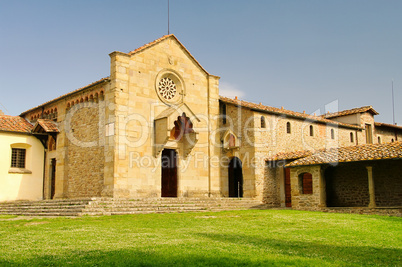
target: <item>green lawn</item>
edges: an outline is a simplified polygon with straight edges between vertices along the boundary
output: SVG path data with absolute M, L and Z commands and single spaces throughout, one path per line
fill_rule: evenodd
M 157 214 L 72 218 L 49 218 L 25 220 L 15 220 L 11 217 L 0 217 L 0 266 L 28 265 L 33 266 L 61 266 L 65 265 L 98 266 L 241 266 L 249 265 L 340 266 L 382 265 L 401 266 L 402 246 L 402 218 L 343 214 L 335 214 L 286 210 L 265 210 L 261 211 L 237 211 L 210 213 Z

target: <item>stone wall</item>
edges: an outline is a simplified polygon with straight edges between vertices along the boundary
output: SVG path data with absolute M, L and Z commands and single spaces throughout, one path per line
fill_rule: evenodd
M 75 110 L 70 111 L 71 113 L 70 127 L 71 133 L 68 140 L 68 183 L 67 195 L 69 198 L 101 196 L 104 179 L 104 150 L 102 145 L 100 145 L 100 134 L 103 134 L 103 131 L 99 131 L 101 122 L 99 105 L 90 106 L 83 105 Z
M 373 174 L 375 193 L 375 199 L 377 207 L 387 207 L 402 206 L 402 161 L 400 158 L 399 160 L 379 161 L 373 164 Z
M 330 207 L 366 207 L 369 203 L 369 191 L 367 170 L 364 163 L 353 163 L 353 167 L 349 164 L 341 164 L 335 167 L 328 167 L 325 172 L 327 199 L 327 205 Z
M 325 203 L 323 203 L 323 194 L 324 182 L 321 177 L 321 166 L 307 166 L 303 167 L 291 168 L 291 186 L 292 204 L 292 208 L 296 209 L 313 210 L 317 210 L 321 207 L 325 206 Z M 302 186 L 300 178 L 303 173 L 310 173 L 312 176 L 312 185 L 313 189 L 312 194 L 303 194 L 302 190 Z
M 254 173 L 259 170 L 253 166 L 259 163 L 256 162 L 255 149 L 254 120 L 253 112 L 248 109 L 241 108 L 243 107 L 226 104 L 226 113 L 227 117 L 225 125 L 222 119 L 220 119 L 220 139 L 222 140 L 226 131 L 231 130 L 237 138 L 237 143 L 239 147 L 227 149 L 224 148 L 224 144 L 222 144 L 220 149 L 221 155 L 220 174 L 221 172 L 221 194 L 226 197 L 229 195 L 228 190 L 228 166 L 227 162 L 234 157 L 238 157 L 242 161 L 243 183 L 243 197 L 256 197 L 256 188 L 263 186 L 263 183 L 257 179 L 257 175 Z M 260 168 L 263 172 L 264 168 Z
M 284 197 L 284 168 L 281 166 L 284 166 L 285 162 L 266 162 L 264 176 L 265 178 L 262 191 L 262 202 L 270 206 L 275 207 L 285 206 Z
M 386 143 L 394 141 L 401 141 L 402 139 L 402 130 L 398 130 L 390 127 L 379 126 L 375 126 L 375 138 L 374 143 L 379 143 L 379 137 L 381 143 Z

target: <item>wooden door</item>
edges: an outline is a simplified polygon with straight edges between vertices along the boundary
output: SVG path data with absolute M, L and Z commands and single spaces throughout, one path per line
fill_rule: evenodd
M 50 199 L 53 199 L 55 194 L 55 189 L 56 171 L 56 159 L 54 158 L 52 159 L 51 160 L 50 178 L 51 179 L 50 194 Z
M 290 174 L 290 170 L 289 168 L 285 168 L 285 203 L 286 207 L 292 207 L 291 198 L 291 189 Z
M 313 193 L 312 180 L 312 174 L 310 173 L 304 173 L 303 176 L 302 184 L 303 194 L 311 194 Z
M 161 196 L 164 197 L 177 197 L 177 156 L 176 151 L 172 149 L 164 149 L 162 152 L 162 156 L 161 160 L 162 166 L 162 189 Z

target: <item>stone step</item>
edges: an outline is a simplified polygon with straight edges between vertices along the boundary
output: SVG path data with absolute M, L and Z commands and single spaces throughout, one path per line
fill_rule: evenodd
M 36 216 L 71 216 L 94 215 L 110 215 L 156 213 L 187 212 L 218 211 L 227 210 L 257 209 L 261 209 L 265 207 L 259 201 L 252 199 L 224 198 L 160 198 L 138 199 L 128 199 L 96 198 L 87 198 L 85 199 L 68 199 L 35 201 L 26 201 L 4 202 L 0 203 L 0 214 Z
M 0 203 L 0 208 L 4 207 L 8 207 L 12 206 L 15 207 L 34 206 L 38 205 L 43 206 L 67 206 L 82 205 L 86 205 L 90 202 L 88 201 L 43 201 L 45 202 L 37 201 L 30 202 L 26 201 L 22 202 L 16 201 L 18 202 L 4 202 Z
M 28 216 L 34 216 L 53 217 L 57 217 L 61 216 L 76 217 L 81 215 L 81 212 L 15 212 L 1 213 L 0 211 L 0 215 L 9 215 Z

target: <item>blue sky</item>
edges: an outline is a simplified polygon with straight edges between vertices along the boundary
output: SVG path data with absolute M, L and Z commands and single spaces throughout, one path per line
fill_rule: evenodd
M 170 0 L 170 29 L 209 73 L 221 76 L 221 94 L 231 96 L 238 95 L 241 99 L 296 111 L 325 112 L 325 106 L 337 107 L 341 110 L 368 105 L 372 105 L 380 114 L 375 120 L 392 124 L 391 84 L 394 80 L 395 108 L 396 122 L 402 125 L 402 1 L 340 0 L 336 1 L 318 0 L 283 0 L 279 1 L 237 0 Z M 0 0 L 0 109 L 11 115 L 17 115 L 30 108 L 109 75 L 109 53 L 116 51 L 128 52 L 167 34 L 167 0 L 104 1 L 100 0 L 58 0 L 12 1 Z

